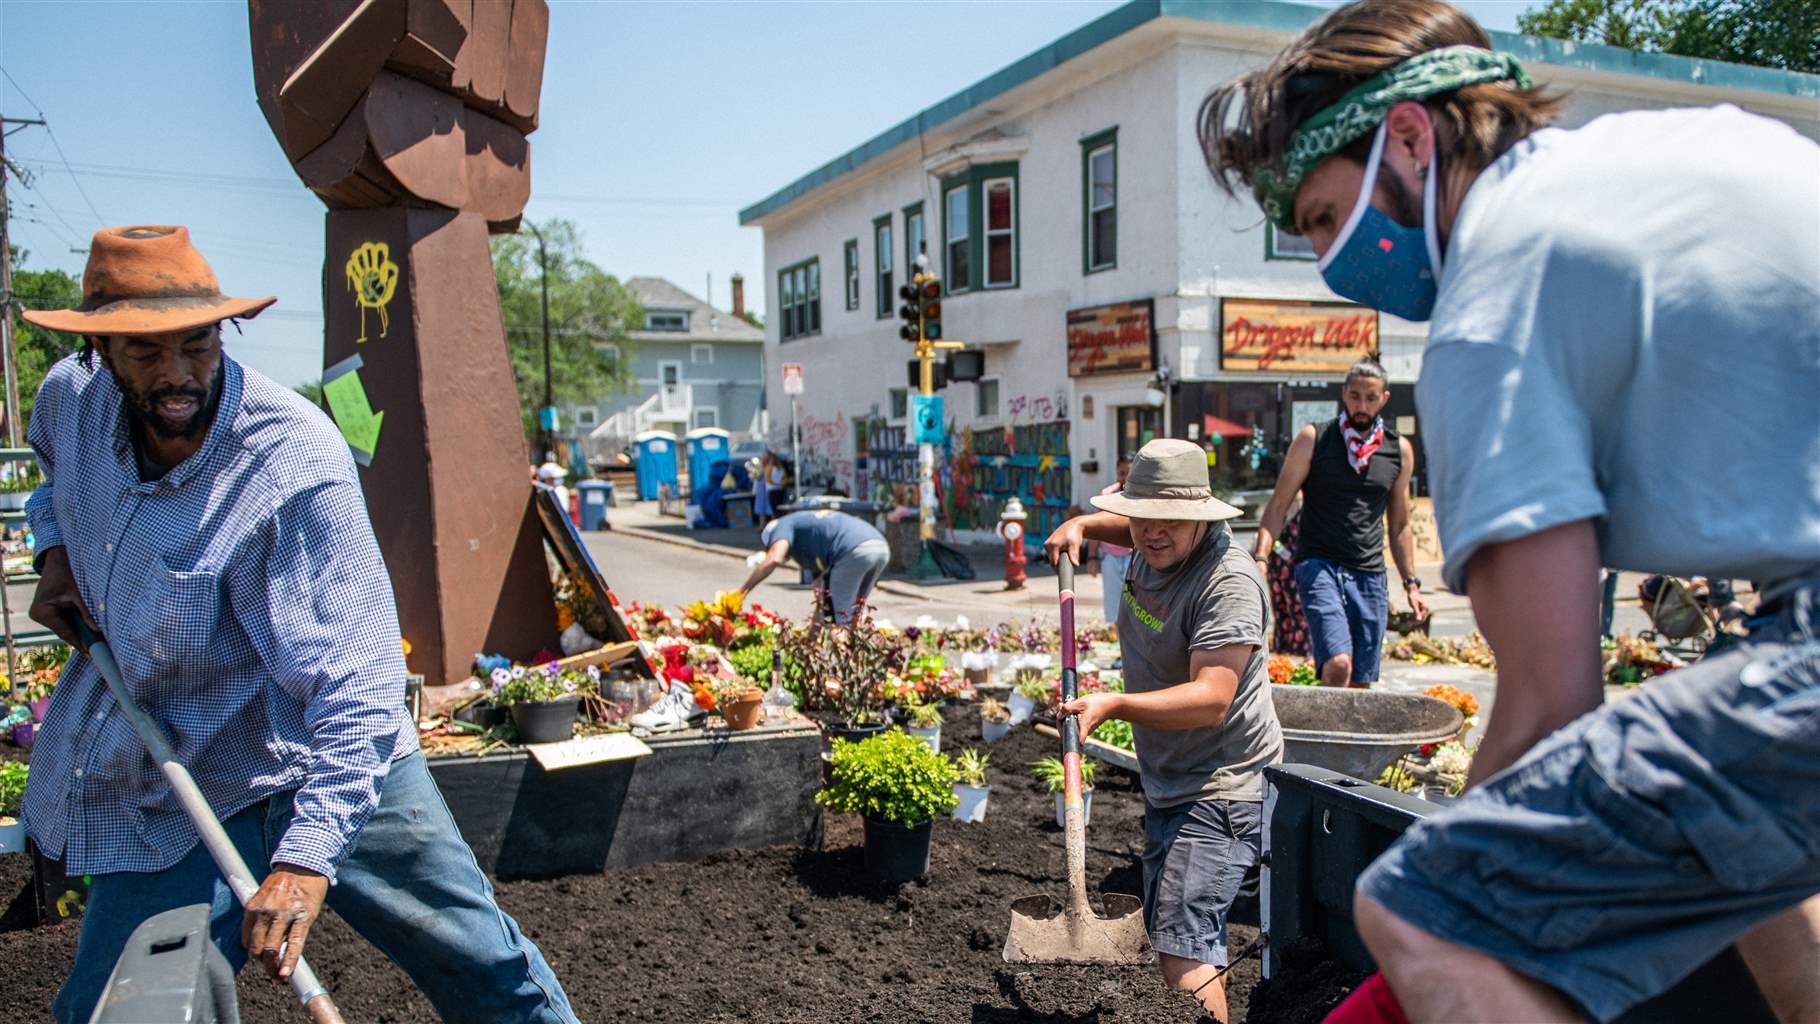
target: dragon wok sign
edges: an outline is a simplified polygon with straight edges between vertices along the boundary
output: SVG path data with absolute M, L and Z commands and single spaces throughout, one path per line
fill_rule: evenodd
M 1141 300 L 1067 311 L 1066 334 L 1069 377 L 1110 373 L 1147 372 L 1156 369 L 1156 340 L 1153 299 Z
M 1225 371 L 1309 374 L 1343 374 L 1357 361 L 1379 350 L 1378 313 L 1368 308 L 1348 303 L 1289 300 L 1222 299 L 1221 306 L 1221 367 Z

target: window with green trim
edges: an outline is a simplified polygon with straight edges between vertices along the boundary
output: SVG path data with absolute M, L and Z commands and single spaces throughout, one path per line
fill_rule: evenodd
M 1317 261 L 1318 257 L 1312 242 L 1304 236 L 1279 231 L 1273 223 L 1266 222 L 1266 258 L 1272 260 Z
M 787 267 L 779 272 L 780 320 L 780 340 L 789 340 L 819 333 L 821 325 L 819 258 Z
M 905 208 L 903 212 L 905 227 L 905 261 L 906 275 L 914 274 L 917 256 L 924 254 L 925 234 L 923 204 L 919 202 Z
M 860 304 L 860 268 L 858 242 L 856 238 L 844 243 L 844 270 L 845 308 L 850 311 L 858 309 Z
M 878 318 L 886 318 L 893 315 L 896 297 L 893 285 L 893 268 L 894 254 L 892 236 L 891 214 L 887 214 L 874 220 L 875 259 L 877 294 L 875 313 Z
M 1019 250 L 1018 163 L 1010 162 L 977 166 L 943 180 L 944 287 L 950 293 L 978 289 L 1016 288 L 1019 283 Z
M 1083 272 L 1091 273 L 1116 267 L 1117 253 L 1117 160 L 1116 129 L 1098 134 L 1082 141 L 1083 241 Z

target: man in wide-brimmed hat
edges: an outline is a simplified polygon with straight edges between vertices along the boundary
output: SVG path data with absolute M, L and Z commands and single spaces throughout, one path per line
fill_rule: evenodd
M 29 322 L 84 337 L 83 351 L 54 365 L 40 389 L 28 432 L 45 478 L 27 504 L 41 579 L 31 615 L 73 643 L 72 617 L 81 615 L 108 637 L 131 691 L 171 735 L 177 752 L 262 884 L 242 913 L 136 733 L 85 656 L 72 656 L 40 729 L 22 816 L 42 851 L 94 880 L 72 971 L 52 1008 L 58 1022 L 86 1022 L 131 931 L 157 912 L 203 901 L 215 907 L 212 935 L 236 969 L 252 954 L 278 976 L 290 974 L 325 900 L 414 979 L 446 1021 L 574 1021 L 566 996 L 537 949 L 500 910 L 427 772 L 403 698 L 406 672 L 394 601 L 347 444 L 320 409 L 223 353 L 220 322 L 254 316 L 275 300 L 227 297 L 183 227 L 144 226 L 107 229 L 94 236 L 78 308 L 24 313 Z
M 1079 560 L 1080 546 L 1087 540 L 1133 547 L 1136 554 L 1122 579 L 1104 578 L 1104 586 L 1120 588 L 1117 622 L 1126 692 L 1087 694 L 1061 709 L 1079 716 L 1083 736 L 1109 718 L 1131 722 L 1145 797 L 1144 906 L 1148 934 L 1168 983 L 1194 993 L 1216 1020 L 1228 1020 L 1218 969 L 1227 965 L 1226 918 L 1241 883 L 1262 853 L 1262 768 L 1281 759 L 1283 743 L 1265 670 L 1269 599 L 1262 576 L 1225 523 L 1240 511 L 1212 496 L 1203 449 L 1184 440 L 1157 439 L 1138 451 L 1122 491 L 1090 499 L 1101 512 L 1068 520 L 1045 543 L 1049 558 Z

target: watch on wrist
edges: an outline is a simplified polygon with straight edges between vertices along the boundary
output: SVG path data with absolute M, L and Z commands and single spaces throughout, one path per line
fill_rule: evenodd
M 1421 590 L 1422 582 L 1419 577 L 1414 576 L 1404 578 L 1403 583 L 1406 590 L 1412 587 L 1418 590 Z

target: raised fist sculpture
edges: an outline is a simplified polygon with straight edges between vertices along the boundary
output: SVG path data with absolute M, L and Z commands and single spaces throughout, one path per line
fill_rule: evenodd
M 522 657 L 557 643 L 554 606 L 526 469 L 529 463 L 490 257 L 487 234 L 515 230 L 530 193 L 529 133 L 536 128 L 549 16 L 545 0 L 248 0 L 258 106 L 300 178 L 329 208 L 324 282 L 325 397 L 363 475 L 372 522 L 390 571 L 412 666 L 433 684 L 462 679 L 476 650 Z

